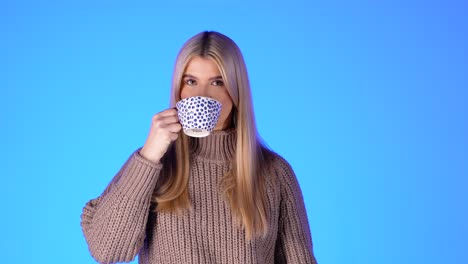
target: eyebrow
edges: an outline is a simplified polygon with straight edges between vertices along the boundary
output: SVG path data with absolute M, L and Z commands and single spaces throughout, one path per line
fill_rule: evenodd
M 198 79 L 197 77 L 190 74 L 185 74 L 181 77 L 185 78 L 189 77 L 190 78 Z M 222 76 L 217 76 L 209 78 L 209 80 L 222 79 Z

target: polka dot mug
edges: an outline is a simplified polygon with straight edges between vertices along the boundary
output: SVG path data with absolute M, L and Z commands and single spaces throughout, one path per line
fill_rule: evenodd
M 209 135 L 214 128 L 217 122 L 220 115 L 222 105 L 221 103 L 211 98 L 200 96 L 196 96 L 194 97 L 190 97 L 183 99 L 176 103 L 176 108 L 177 106 L 179 120 L 183 128 L 184 133 L 189 136 L 196 137 L 205 137 Z

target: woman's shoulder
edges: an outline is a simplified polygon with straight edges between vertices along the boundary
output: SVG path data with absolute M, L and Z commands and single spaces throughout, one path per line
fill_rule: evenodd
M 275 186 L 279 187 L 282 196 L 287 197 L 294 197 L 294 199 L 301 197 L 302 193 L 300 185 L 295 173 L 291 165 L 287 160 L 277 153 L 271 150 L 267 150 L 265 155 L 267 162 L 266 162 L 268 169 L 266 175 L 268 181 L 272 182 Z
M 282 178 L 287 177 L 291 175 L 295 177 L 294 172 L 289 162 L 279 154 L 270 149 L 266 148 L 267 147 L 262 147 L 263 165 L 265 170 L 266 169 L 269 173 L 273 173 L 276 176 Z

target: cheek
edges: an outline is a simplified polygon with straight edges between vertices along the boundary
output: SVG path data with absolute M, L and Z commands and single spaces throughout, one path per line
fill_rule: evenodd
M 222 98 L 224 99 L 220 101 L 222 105 L 222 112 L 226 117 L 231 111 L 233 106 L 232 99 L 231 101 L 230 97 L 226 97 L 228 98 Z
M 181 100 L 182 99 L 184 99 L 192 96 L 189 89 L 187 89 L 183 87 L 182 86 L 180 93 Z

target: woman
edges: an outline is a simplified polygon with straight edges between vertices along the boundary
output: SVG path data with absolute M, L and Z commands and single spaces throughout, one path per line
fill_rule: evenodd
M 202 32 L 188 40 L 179 52 L 174 70 L 171 97 L 171 108 L 154 115 L 148 137 L 143 147 L 134 152 L 99 197 L 88 202 L 83 210 L 81 225 L 91 253 L 97 261 L 107 263 L 132 261 L 138 254 L 140 263 L 316 263 L 312 247 L 312 241 L 301 190 L 295 175 L 288 163 L 277 154 L 269 150 L 260 142 L 255 125 L 248 76 L 242 55 L 236 44 L 229 38 L 217 32 Z M 176 101 L 193 96 L 204 96 L 213 98 L 222 103 L 221 115 L 212 134 L 204 138 L 191 138 L 182 133 L 175 106 Z

